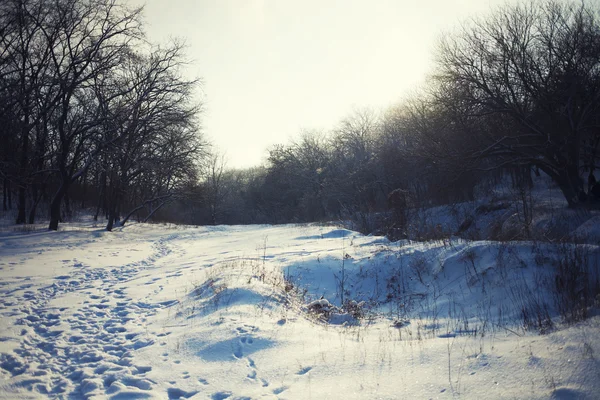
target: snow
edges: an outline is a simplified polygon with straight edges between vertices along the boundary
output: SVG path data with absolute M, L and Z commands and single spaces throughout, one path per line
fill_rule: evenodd
M 593 399 L 600 393 L 600 317 L 597 309 L 589 310 L 590 319 L 567 326 L 562 324 L 547 284 L 552 278 L 556 247 L 541 243 L 449 240 L 432 242 L 389 241 L 336 227 L 312 225 L 191 227 L 167 225 L 132 224 L 109 233 L 86 221 L 57 232 L 0 232 L 0 399 L 47 398 L 174 399 L 323 398 L 459 398 Z M 523 329 L 523 310 L 534 312 L 536 306 L 546 307 L 553 326 Z M 586 246 L 590 259 L 598 265 L 598 245 Z M 598 230 L 592 225 L 581 229 Z

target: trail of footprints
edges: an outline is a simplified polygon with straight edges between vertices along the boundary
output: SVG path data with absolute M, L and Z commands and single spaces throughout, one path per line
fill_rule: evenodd
M 258 327 L 244 324 L 233 329 L 235 336 L 231 343 L 231 356 L 233 360 L 245 363 L 248 369 L 245 379 L 255 383 L 266 389 L 272 394 L 277 395 L 281 394 L 289 388 L 288 386 L 281 386 L 273 388 L 268 380 L 260 376 L 258 367 L 253 359 L 247 355 L 256 350 L 252 348 L 255 344 L 256 339 L 255 336 L 259 329 Z M 194 395 L 199 392 L 185 392 L 178 389 L 169 390 L 170 399 L 186 398 Z M 213 400 L 230 399 L 234 394 L 230 391 L 225 390 L 213 393 L 210 397 Z M 302 376 L 308 374 L 312 369 L 311 365 L 302 368 L 296 372 L 296 376 Z M 189 371 L 182 371 L 180 379 L 187 380 L 191 378 Z M 205 379 L 201 378 L 196 378 L 197 382 L 204 386 L 208 386 L 209 382 Z M 162 362 L 169 362 L 169 352 L 162 353 Z M 250 399 L 250 397 L 235 397 L 236 400 Z M 177 384 L 176 379 L 168 382 L 173 385 Z M 173 364 L 180 364 L 180 360 L 173 360 Z M 232 321 L 237 321 L 233 318 Z
M 15 377 L 24 376 L 17 384 L 33 392 L 52 398 L 87 398 L 95 396 L 127 395 L 136 396 L 131 390 L 150 391 L 156 383 L 145 376 L 152 369 L 148 366 L 134 365 L 133 358 L 134 350 L 153 345 L 160 338 L 170 333 L 144 332 L 145 320 L 156 314 L 158 309 L 171 306 L 177 302 L 153 304 L 133 301 L 118 284 L 136 277 L 143 268 L 153 266 L 156 261 L 172 252 L 166 242 L 178 236 L 173 235 L 155 242 L 153 255 L 142 261 L 111 269 L 91 268 L 75 261 L 72 275 L 57 276 L 52 285 L 35 290 L 29 290 L 33 285 L 25 277 L 22 284 L 11 290 L 3 288 L 9 284 L 0 283 L 0 316 L 20 316 L 15 325 L 21 326 L 21 338 L 20 347 L 14 350 L 14 354 L 0 353 L 0 369 Z M 232 358 L 246 363 L 248 371 L 245 379 L 255 382 L 265 388 L 270 388 L 270 382 L 259 375 L 259 370 L 253 359 L 245 354 L 251 353 L 258 327 L 243 325 L 235 329 L 236 336 L 232 348 Z M 52 308 L 47 305 L 52 299 L 74 292 L 84 293 L 88 300 L 72 314 L 64 313 L 68 308 Z M 193 391 L 189 392 L 176 387 L 167 388 L 168 399 L 190 398 L 199 392 Z M 219 391 L 211 395 L 212 400 L 228 399 L 233 395 L 231 391 Z M 283 393 L 288 387 L 283 386 L 268 390 L 275 395 Z M 304 375 L 311 371 L 310 366 L 297 371 L 296 375 Z M 189 372 L 185 370 L 180 377 L 184 380 L 192 379 Z M 209 386 L 209 382 L 201 377 L 196 381 L 202 386 Z M 158 278 L 145 282 L 149 285 L 156 283 Z M 168 353 L 163 353 L 164 361 L 168 361 Z M 5 296 L 21 291 L 22 295 Z M 133 325 L 137 331 L 130 331 Z M 65 264 L 73 260 L 63 260 Z M 154 292 L 162 290 L 161 286 Z
M 146 319 L 156 314 L 158 309 L 170 306 L 174 303 L 151 304 L 132 301 L 118 285 L 135 277 L 142 268 L 151 264 L 171 251 L 165 242 L 173 238 L 169 237 L 156 243 L 153 255 L 146 260 L 111 269 L 89 268 L 77 263 L 71 276 L 57 276 L 52 285 L 35 290 L 28 290 L 32 285 L 26 282 L 15 290 L 24 292 L 0 303 L 0 315 L 20 316 L 16 323 L 20 327 L 21 343 L 13 354 L 0 353 L 0 368 L 16 378 L 16 384 L 36 393 L 52 397 L 61 397 L 87 398 L 95 395 L 108 396 L 133 390 L 150 391 L 155 383 L 145 376 L 152 368 L 133 364 L 133 354 L 135 350 L 154 344 L 157 338 L 168 334 L 145 333 L 143 329 Z M 72 314 L 63 313 L 68 309 L 48 307 L 48 303 L 53 299 L 73 292 L 79 292 L 87 295 L 88 300 Z M 176 388 L 170 388 L 167 393 L 170 398 L 190 397 L 191 394 Z M 0 288 L 0 294 L 6 295 L 11 293 Z M 133 327 L 136 331 L 128 332 L 126 325 Z
M 258 376 L 258 368 L 255 362 L 252 358 L 245 356 L 246 352 L 246 348 L 251 347 L 254 343 L 253 333 L 257 332 L 259 328 L 245 324 L 244 326 L 235 328 L 235 331 L 238 337 L 238 343 L 234 345 L 234 349 L 232 355 L 235 359 L 247 361 L 249 372 L 245 378 L 261 384 L 261 386 L 266 388 L 270 386 L 270 382 L 264 378 Z M 281 386 L 270 390 L 273 394 L 278 395 L 282 393 L 290 387 L 287 386 Z M 298 375 L 306 375 L 313 367 L 306 367 L 295 373 Z M 225 398 L 227 397 L 218 397 L 225 392 L 221 392 L 213 395 L 213 399 Z

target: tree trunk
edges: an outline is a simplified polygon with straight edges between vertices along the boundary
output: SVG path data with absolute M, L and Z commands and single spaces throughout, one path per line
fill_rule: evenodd
M 115 214 L 116 214 L 114 205 L 111 205 L 109 209 L 108 220 L 106 228 L 107 231 L 111 232 L 113 228 L 115 219 Z
M 32 205 L 32 207 L 29 214 L 28 221 L 29 224 L 33 224 L 35 223 L 35 219 L 37 207 L 40 199 L 38 198 Z
M 3 211 L 7 211 L 8 210 L 8 206 L 7 202 L 8 198 L 7 194 L 8 188 L 8 182 L 7 178 L 4 178 L 3 181 Z
M 96 212 L 94 216 L 94 221 L 97 221 L 101 209 L 105 209 L 106 199 L 106 183 L 107 178 L 106 171 L 102 171 L 100 179 L 101 181 L 100 192 L 97 205 Z
M 143 222 L 145 223 L 146 222 L 150 219 L 151 219 L 154 214 L 168 202 L 166 201 L 163 202 L 151 211 L 149 215 L 145 218 Z
M 50 217 L 49 230 L 57 231 L 59 222 L 61 219 L 61 206 L 64 196 L 68 189 L 70 182 L 69 182 L 63 178 L 60 186 L 51 201 L 50 208 Z
M 569 208 L 575 208 L 580 207 L 583 203 L 580 198 L 580 194 L 583 192 L 583 180 L 579 175 L 579 171 L 577 167 L 572 166 L 568 166 L 558 171 L 550 168 L 543 164 L 535 166 L 546 173 L 559 188 L 567 202 Z
M 213 203 L 210 208 L 211 208 L 211 221 L 212 225 L 217 225 L 217 213 L 215 204 Z
M 7 192 L 8 204 L 8 208 L 9 210 L 12 209 L 12 194 L 11 183 L 9 180 L 7 183 Z
M 118 188 L 113 187 L 110 191 L 112 193 L 111 198 L 109 202 L 108 219 L 106 230 L 110 232 L 113 228 L 116 222 L 118 222 L 119 207 L 120 199 L 120 192 Z
M 98 200 L 98 201 L 95 214 L 94 215 L 93 220 L 96 221 L 98 220 L 98 216 L 101 208 L 102 200 L 102 194 L 101 194 Z
M 580 193 L 577 186 L 577 183 L 572 181 L 574 180 L 566 174 L 561 174 L 559 178 L 556 182 L 564 196 L 568 204 L 568 208 L 576 208 L 580 206 L 582 202 L 581 202 L 579 197 Z
M 32 194 L 32 203 L 28 218 L 28 222 L 29 224 L 33 224 L 35 220 L 35 216 L 37 205 L 39 202 L 37 186 L 36 184 L 33 184 L 31 188 Z
M 160 196 L 156 198 L 150 199 L 143 202 L 143 203 L 136 207 L 127 214 L 123 220 L 120 225 L 124 227 L 125 224 L 135 212 L 138 216 L 138 222 L 140 219 L 138 211 L 148 205 L 152 206 L 151 205 L 153 202 L 162 200 L 164 204 L 167 200 L 165 200 L 171 197 L 170 195 L 163 195 L 165 196 Z
M 25 208 L 26 204 L 25 199 L 25 186 L 21 185 L 19 187 L 19 196 L 17 202 L 17 206 L 18 212 L 17 217 L 17 221 L 15 222 L 17 225 L 26 223 Z
M 33 202 L 32 207 L 29 214 L 29 224 L 34 224 L 36 215 L 37 207 L 39 203 L 44 196 L 45 188 L 45 184 L 43 184 L 41 191 L 39 195 L 37 193 L 37 186 L 34 185 L 32 189 L 33 189 Z
M 26 222 L 26 190 L 25 186 L 22 184 L 20 186 L 19 184 L 18 196 L 18 200 L 17 204 L 18 210 L 18 214 L 16 220 L 16 224 L 25 224 Z
M 83 176 L 82 189 L 82 193 L 81 204 L 80 206 L 82 210 L 85 208 L 85 201 L 87 194 L 87 171 Z
M 25 106 L 23 126 L 21 130 L 22 136 L 22 150 L 20 162 L 20 174 L 24 174 L 27 171 L 29 144 L 29 132 L 27 127 L 29 123 L 29 116 L 27 108 Z M 18 193 L 18 216 L 17 214 L 16 224 L 26 224 L 26 187 L 25 182 L 20 182 Z
M 133 214 L 137 212 L 145 206 L 145 203 L 143 203 L 143 204 L 135 208 L 126 215 L 121 223 L 121 226 L 123 226 L 127 223 L 129 219 Z
M 67 191 L 64 195 L 65 214 L 66 218 L 64 219 L 68 220 L 72 215 L 71 205 L 70 198 Z
M 62 200 L 62 194 L 58 194 L 62 191 L 60 189 L 55 195 L 51 202 L 50 207 L 50 217 L 49 230 L 54 230 L 55 232 L 58 228 L 58 226 L 60 219 L 60 207 Z

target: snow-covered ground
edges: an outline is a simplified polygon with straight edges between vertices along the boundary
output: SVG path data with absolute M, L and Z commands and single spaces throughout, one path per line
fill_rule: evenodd
M 137 399 L 141 398 L 248 399 L 252 398 L 385 399 L 505 398 L 510 399 L 592 399 L 600 397 L 600 317 L 595 306 L 587 310 L 590 319 L 567 326 L 561 323 L 556 300 L 549 291 L 555 280 L 554 264 L 561 250 L 548 244 L 445 241 L 426 243 L 396 242 L 329 226 L 272 226 L 192 227 L 134 224 L 110 233 L 91 223 L 65 225 L 62 231 L 0 232 L 0 398 L 86 398 Z M 579 250 L 597 269 L 598 245 L 580 246 Z

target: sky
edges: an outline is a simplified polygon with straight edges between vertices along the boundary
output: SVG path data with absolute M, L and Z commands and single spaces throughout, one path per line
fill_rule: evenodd
M 154 43 L 166 43 L 172 38 L 183 39 L 188 46 L 187 54 L 192 62 L 185 73 L 201 78 L 204 109 L 202 120 L 204 134 L 226 157 L 228 168 L 243 168 L 258 165 L 265 161 L 268 148 L 274 144 L 288 142 L 304 130 L 331 130 L 354 110 L 367 108 L 379 111 L 397 103 L 421 85 L 431 69 L 436 40 L 443 34 L 457 28 L 464 19 L 491 11 L 501 0 L 194 0 L 146 0 L 144 17 L 147 34 Z M 141 4 L 141 0 L 128 0 L 133 4 Z

